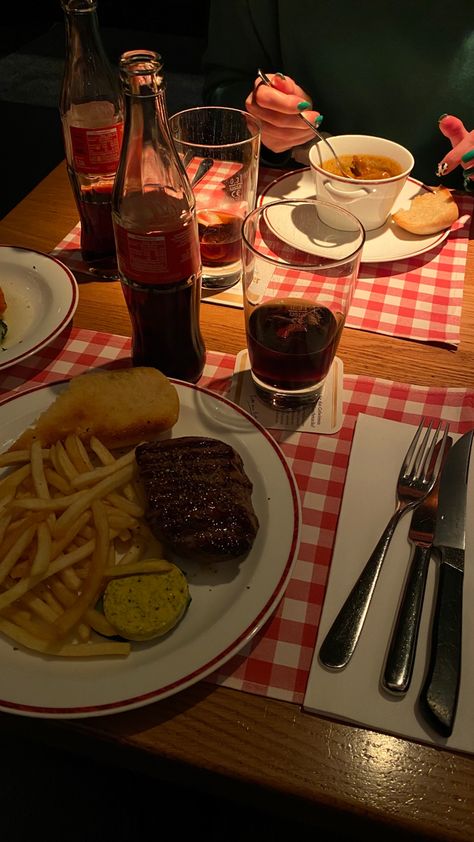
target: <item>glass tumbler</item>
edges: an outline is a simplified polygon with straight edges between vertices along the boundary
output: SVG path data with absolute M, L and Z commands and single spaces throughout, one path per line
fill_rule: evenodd
M 238 109 L 218 107 L 198 107 L 182 111 L 170 117 L 169 122 L 172 137 L 187 173 L 195 195 L 202 265 L 202 288 L 210 290 L 225 289 L 237 283 L 241 277 L 241 229 L 244 216 L 255 207 L 260 143 L 260 125 L 251 115 Z
M 276 408 L 292 410 L 316 404 L 336 353 L 351 301 L 358 273 L 365 236 L 364 228 L 356 218 L 345 209 L 315 199 L 275 201 L 257 208 L 246 217 L 243 226 L 243 290 L 246 337 L 252 377 L 259 397 Z M 329 207 L 332 211 L 329 217 L 324 213 Z

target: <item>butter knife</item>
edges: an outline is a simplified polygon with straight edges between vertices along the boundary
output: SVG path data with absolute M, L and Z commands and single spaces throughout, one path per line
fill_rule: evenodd
M 429 563 L 432 551 L 432 544 L 435 527 L 440 477 L 452 440 L 448 435 L 440 473 L 433 489 L 426 499 L 413 512 L 408 538 L 414 546 L 414 550 L 387 657 L 382 682 L 383 687 L 390 692 L 398 694 L 406 693 L 410 685 L 412 675 Z M 436 459 L 440 444 L 433 451 Z
M 440 557 L 439 575 L 430 649 L 430 659 L 427 675 L 420 696 L 420 708 L 427 720 L 437 732 L 446 737 L 452 733 L 457 705 L 461 673 L 462 611 L 465 544 L 465 530 L 469 466 L 474 430 L 465 434 L 452 446 L 441 476 L 439 491 L 438 509 L 433 544 Z

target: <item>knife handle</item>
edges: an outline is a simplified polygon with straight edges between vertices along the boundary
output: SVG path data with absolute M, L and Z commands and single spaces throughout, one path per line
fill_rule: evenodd
M 415 548 L 397 617 L 395 628 L 392 636 L 382 681 L 383 686 L 392 693 L 403 694 L 408 690 L 411 681 L 426 582 L 429 561 L 431 553 L 431 546 L 425 546 L 415 545 Z
M 430 660 L 426 680 L 420 695 L 421 708 L 433 728 L 442 735 L 448 737 L 452 732 L 457 704 L 460 679 L 461 659 L 463 571 L 448 563 L 441 563 L 432 632 Z

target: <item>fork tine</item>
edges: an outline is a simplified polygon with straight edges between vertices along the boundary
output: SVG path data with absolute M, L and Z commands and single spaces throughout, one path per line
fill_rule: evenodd
M 433 451 L 436 441 L 437 434 L 435 433 L 431 446 L 426 453 L 426 451 L 432 430 L 433 422 L 429 421 L 423 440 L 419 447 L 415 456 L 415 459 L 411 476 L 414 480 L 420 476 L 420 467 L 424 471 L 427 462 L 426 460 Z
M 443 436 L 437 457 L 432 471 L 431 476 L 435 478 L 435 482 L 438 476 L 442 463 L 444 452 L 446 448 L 449 430 L 449 424 L 450 423 L 446 422 L 444 430 Z M 439 430 L 441 423 L 441 421 L 438 429 Z
M 441 426 L 441 420 L 435 430 L 434 430 L 430 446 L 424 454 L 422 453 L 419 454 L 420 458 L 417 467 L 418 469 L 417 476 L 421 478 L 426 478 L 428 470 L 431 466 L 432 458 L 436 444 L 438 439 Z M 432 428 L 432 422 L 430 422 L 427 433 L 429 433 Z
M 436 429 L 433 434 L 433 438 L 424 459 L 423 460 L 423 464 L 421 468 L 420 475 L 421 478 L 428 479 L 428 474 L 430 467 L 431 469 L 429 476 L 433 476 L 434 469 L 434 465 L 431 464 L 433 459 L 433 455 L 439 435 L 439 431 L 441 430 L 441 421 L 439 421 Z
M 404 459 L 400 469 L 399 478 L 399 482 L 401 478 L 407 474 L 408 468 L 410 466 L 412 459 L 414 453 L 425 422 L 425 418 L 422 418 L 413 438 Z

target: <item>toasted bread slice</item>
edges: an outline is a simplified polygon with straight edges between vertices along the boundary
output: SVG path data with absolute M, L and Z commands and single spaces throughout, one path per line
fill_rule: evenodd
M 16 441 L 10 450 L 24 449 L 29 447 L 34 439 L 39 439 L 45 448 L 70 434 L 76 434 L 81 440 L 88 440 L 93 434 L 108 448 L 132 446 L 140 442 L 153 440 L 158 434 L 171 428 L 179 417 L 179 398 L 176 390 L 164 374 L 151 367 L 137 367 L 126 369 L 92 372 L 71 379 L 61 394 Z
M 400 210 L 392 214 L 392 218 L 398 226 L 411 233 L 425 236 L 437 233 L 450 227 L 459 215 L 458 207 L 451 194 L 450 190 L 444 187 L 439 187 L 433 192 L 428 192 L 414 197 L 409 208 Z

